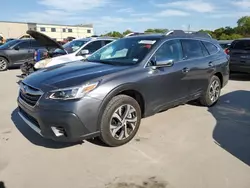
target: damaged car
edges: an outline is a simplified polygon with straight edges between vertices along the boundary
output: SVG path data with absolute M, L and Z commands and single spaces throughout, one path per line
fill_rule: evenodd
M 31 30 L 27 32 L 30 35 L 42 44 L 48 44 L 52 45 L 57 48 L 53 51 L 54 52 L 48 53 L 48 58 L 46 58 L 42 60 L 35 63 L 33 68 L 34 70 L 35 71 L 39 69 L 45 68 L 56 65 L 70 62 L 80 60 L 86 59 L 87 57 L 99 49 L 106 45 L 115 40 L 115 38 L 105 37 L 92 37 L 80 39 L 76 39 L 63 45 L 61 45 L 47 36 L 41 33 L 36 31 Z

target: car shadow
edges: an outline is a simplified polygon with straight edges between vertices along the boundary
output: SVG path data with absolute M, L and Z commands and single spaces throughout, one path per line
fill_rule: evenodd
M 84 143 L 83 141 L 76 142 L 72 143 L 56 142 L 52 140 L 46 139 L 42 137 L 39 135 L 28 126 L 27 125 L 21 118 L 18 114 L 18 110 L 17 108 L 12 112 L 11 117 L 11 118 L 14 124 L 17 128 L 23 135 L 26 139 L 27 139 L 32 143 L 38 146 L 54 149 L 58 149 L 70 147 Z
M 250 74 L 245 74 L 241 73 L 243 74 L 237 73 L 231 73 L 230 76 L 230 80 L 239 81 L 250 81 Z
M 214 106 L 208 109 L 208 110 L 213 116 L 216 120 L 216 125 L 213 131 L 213 138 L 218 145 L 225 150 L 246 164 L 250 166 L 250 106 L 250 91 L 239 90 L 224 95 L 220 98 L 219 102 Z

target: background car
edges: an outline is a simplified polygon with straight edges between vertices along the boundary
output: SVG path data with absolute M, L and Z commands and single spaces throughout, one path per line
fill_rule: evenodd
M 250 39 L 248 38 L 244 39 L 242 39 L 234 40 L 231 45 L 229 54 L 230 56 L 230 70 L 231 72 L 246 73 L 250 73 Z
M 16 65 L 20 65 L 24 63 L 25 62 L 32 60 L 34 58 L 34 54 L 36 49 L 45 49 L 45 47 L 33 39 L 19 39 L 15 40 L 12 40 L 0 46 L 0 71 L 3 71 L 7 69 L 12 66 Z

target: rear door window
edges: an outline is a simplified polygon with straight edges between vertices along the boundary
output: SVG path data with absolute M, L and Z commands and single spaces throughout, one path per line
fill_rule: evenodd
M 200 41 L 196 40 L 187 39 L 183 39 L 182 41 L 181 39 L 184 55 L 185 59 L 192 59 L 197 58 L 204 57 L 203 51 L 201 45 Z
M 201 45 L 202 51 L 204 55 L 204 56 L 208 56 L 209 54 L 208 50 L 206 48 L 202 42 L 200 43 Z
M 213 44 L 209 42 L 203 41 L 202 43 L 204 44 L 210 55 L 212 55 L 218 52 L 218 48 Z
M 23 41 L 16 45 L 20 48 L 18 49 L 29 49 L 30 47 L 30 42 L 28 39 L 27 41 Z
M 43 46 L 37 41 L 31 41 L 31 47 L 34 48 L 41 48 Z

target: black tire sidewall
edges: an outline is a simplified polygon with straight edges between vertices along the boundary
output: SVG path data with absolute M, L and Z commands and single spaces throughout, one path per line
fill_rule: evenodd
M 216 76 L 212 76 L 212 79 L 211 77 L 210 82 L 207 89 L 206 94 L 206 99 L 205 99 L 207 104 L 205 105 L 210 106 L 211 106 L 215 105 L 218 101 L 220 97 L 221 91 L 221 83 L 220 79 Z M 209 94 L 210 89 L 211 85 L 216 79 L 220 85 L 219 96 L 217 100 L 213 102 L 211 100 Z
M 139 105 L 136 100 L 128 96 L 124 95 L 120 95 L 116 96 L 110 101 L 105 109 L 103 114 L 102 117 L 100 130 L 101 132 L 101 137 L 100 137 L 103 142 L 109 146 L 114 147 L 123 145 L 129 142 L 133 139 L 137 132 L 140 126 L 141 118 L 141 110 Z M 122 140 L 118 140 L 112 137 L 110 130 L 110 121 L 112 116 L 116 109 L 125 104 L 128 104 L 134 107 L 136 111 L 138 121 L 134 131 L 127 139 Z
M 0 57 L 0 61 L 3 60 L 4 60 L 6 64 L 6 68 L 1 70 L 0 68 L 0 71 L 6 71 L 8 68 L 8 62 L 6 58 L 2 57 Z

